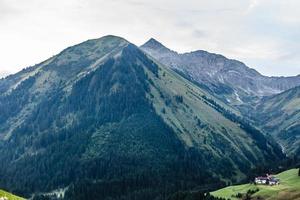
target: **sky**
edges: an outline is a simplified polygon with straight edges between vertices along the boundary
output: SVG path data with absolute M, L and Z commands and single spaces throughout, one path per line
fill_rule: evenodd
M 115 35 L 120 36 L 137 45 L 141 45 L 149 39 L 154 38 L 161 42 L 166 46 L 178 52 L 188 52 L 200 49 L 221 54 L 229 58 L 240 60 L 265 75 L 272 76 L 291 76 L 300 74 L 300 0 L 187 0 L 183 1 L 171 0 L 50 0 L 28 0 L 24 1 L 16 0 L 0 0 L 0 74 L 14 73 L 24 68 L 38 63 L 58 53 L 67 47 L 89 39 L 96 38 L 106 35 Z

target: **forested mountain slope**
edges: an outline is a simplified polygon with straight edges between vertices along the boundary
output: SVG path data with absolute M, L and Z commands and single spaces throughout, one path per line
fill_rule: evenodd
M 202 190 L 219 186 L 223 182 L 241 180 L 255 165 L 276 162 L 284 157 L 279 146 L 272 140 L 234 114 L 235 110 L 178 74 L 153 60 L 137 47 L 121 38 L 113 36 L 107 36 L 99 39 L 87 41 L 69 48 L 42 63 L 0 80 L 0 109 L 2 113 L 0 117 L 0 187 L 28 196 L 34 193 L 47 192 L 60 188 L 66 189 L 65 199 L 164 199 L 175 191 L 192 189 L 199 186 Z

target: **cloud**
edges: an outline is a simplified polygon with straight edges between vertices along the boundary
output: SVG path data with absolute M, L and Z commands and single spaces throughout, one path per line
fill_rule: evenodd
M 248 7 L 245 12 L 245 14 L 248 14 L 259 5 L 260 1 L 258 0 L 250 0 Z
M 180 52 L 202 49 L 223 54 L 228 57 L 241 60 L 267 75 L 291 75 L 300 73 L 299 67 L 300 37 L 300 15 L 297 9 L 300 7 L 300 2 L 295 0 L 229 0 L 225 1 L 213 0 L 188 0 L 184 1 L 162 0 L 113 0 L 109 1 L 101 0 L 54 0 L 50 1 L 30 0 L 23 1 L 13 0 L 0 0 L 0 52 L 2 56 L 0 62 L 0 70 L 15 71 L 42 61 L 71 45 L 92 38 L 96 38 L 109 34 L 119 35 L 138 45 L 142 44 L 150 37 L 156 38 L 171 48 Z
M 2 0 L 0 0 L 0 21 L 2 21 L 6 19 L 7 19 L 7 17 L 15 15 L 17 13 L 15 9 L 9 5 L 6 1 Z

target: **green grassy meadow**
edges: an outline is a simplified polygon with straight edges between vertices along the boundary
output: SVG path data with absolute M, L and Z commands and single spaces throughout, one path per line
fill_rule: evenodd
M 3 197 L 7 197 L 8 200 L 24 200 L 24 198 L 22 198 L 7 192 L 2 190 L 0 190 L 0 198 Z
M 241 185 L 231 186 L 212 192 L 211 194 L 216 197 L 220 197 L 233 200 L 239 200 L 234 196 L 239 193 L 246 194 L 248 190 L 254 190 L 258 189 L 260 190 L 252 195 L 253 199 L 276 200 L 300 200 L 300 178 L 298 175 L 298 169 L 291 169 L 276 175 L 276 177 L 280 179 L 280 185 L 274 186 L 263 185 L 245 184 Z

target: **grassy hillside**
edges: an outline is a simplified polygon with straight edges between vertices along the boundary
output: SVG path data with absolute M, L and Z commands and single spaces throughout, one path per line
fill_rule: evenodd
M 278 95 L 263 99 L 259 104 L 253 114 L 253 116 L 260 125 L 262 127 L 268 132 L 273 134 L 283 146 L 287 154 L 296 154 L 300 155 L 300 118 L 300 87 L 296 87 Z
M 24 200 L 24 198 L 22 198 L 7 192 L 2 190 L 0 190 L 0 198 L 3 197 L 7 197 L 8 200 Z
M 234 198 L 238 193 L 245 194 L 248 192 L 246 191 L 252 190 L 254 191 L 258 189 L 260 190 L 252 195 L 254 198 L 259 197 L 263 199 L 270 200 L 293 200 L 300 199 L 300 178 L 298 175 L 298 169 L 290 169 L 292 170 L 285 171 L 275 176 L 280 179 L 281 183 L 277 186 L 269 186 L 261 185 L 247 184 L 234 186 L 230 186 L 216 191 L 211 193 L 213 196 L 218 197 L 228 198 L 233 200 L 237 200 L 239 198 Z

